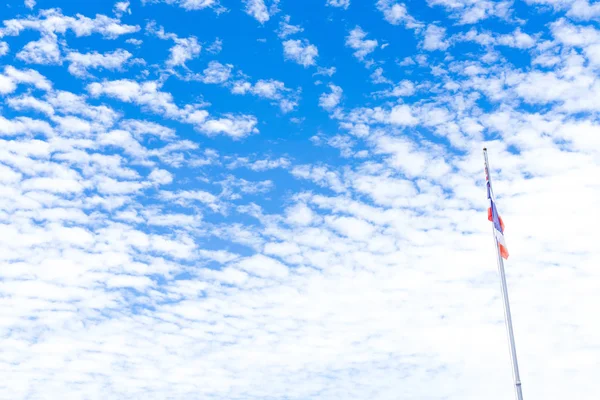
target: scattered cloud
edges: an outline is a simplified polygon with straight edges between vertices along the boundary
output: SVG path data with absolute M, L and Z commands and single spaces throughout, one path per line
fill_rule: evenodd
M 595 2 L 593 3 L 588 0 L 526 0 L 527 5 L 540 6 L 540 11 L 551 10 L 555 12 L 566 11 L 566 15 L 576 20 L 581 20 L 585 21 L 589 20 L 596 19 L 600 16 L 600 5 Z
M 283 82 L 271 79 L 272 80 L 259 80 L 251 87 L 250 92 L 258 97 L 278 101 L 281 111 L 285 113 L 292 111 L 298 104 L 298 99 L 297 101 L 298 94 L 292 93 L 291 89 L 285 87 Z
M 282 112 L 287 113 L 294 110 L 298 104 L 299 91 L 295 92 L 285 86 L 283 82 L 271 79 L 272 80 L 259 80 L 253 84 L 247 81 L 234 81 L 231 87 L 231 92 L 234 94 L 243 95 L 249 93 L 261 98 L 272 100 L 279 106 Z
M 241 139 L 253 133 L 258 133 L 258 129 L 256 127 L 258 120 L 253 116 L 228 114 L 221 118 L 215 119 L 207 119 L 197 128 L 202 132 L 210 136 L 218 134 L 224 134 L 235 139 Z
M 117 17 L 121 18 L 124 14 L 131 14 L 130 3 L 129 1 L 120 1 L 116 3 L 115 4 L 113 10 L 113 11 Z
M 423 48 L 428 51 L 441 50 L 446 50 L 450 44 L 445 40 L 446 33 L 446 29 L 435 25 L 429 25 L 426 30 L 423 42 Z
M 68 68 L 69 72 L 74 75 L 80 77 L 85 77 L 89 75 L 88 70 L 102 68 L 110 70 L 118 70 L 122 68 L 124 64 L 128 62 L 132 56 L 132 54 L 124 50 L 120 49 L 108 53 L 102 54 L 97 52 L 89 53 L 70 52 L 64 57 L 70 64 Z
M 394 85 L 392 89 L 386 90 L 379 92 L 374 93 L 378 96 L 387 97 L 402 97 L 414 95 L 416 91 L 415 85 L 410 81 L 406 80 L 402 80 L 402 81 L 395 85 Z
M 24 19 L 13 19 L 4 21 L 4 28 L 0 28 L 0 36 L 18 36 L 23 30 L 32 29 L 50 36 L 54 34 L 65 34 L 66 30 L 70 30 L 78 37 L 89 36 L 94 33 L 98 34 L 109 39 L 114 39 L 120 36 L 138 32 L 141 28 L 137 25 L 131 25 L 123 24 L 117 19 L 112 18 L 99 14 L 92 19 L 79 14 L 75 17 L 66 16 L 58 9 L 48 9 L 46 10 L 41 10 L 37 16 Z
M 131 38 L 129 39 L 128 39 L 124 42 L 131 44 L 135 46 L 141 46 L 143 43 L 144 42 L 140 39 Z
M 260 79 L 253 83 L 245 79 L 236 79 L 232 78 L 233 64 L 228 64 L 224 65 L 216 61 L 211 61 L 202 74 L 191 76 L 187 79 L 199 80 L 207 84 L 217 84 L 222 85 L 230 89 L 231 93 L 235 95 L 242 95 L 251 94 L 261 98 L 274 101 L 272 103 L 279 106 L 282 112 L 287 113 L 294 110 L 298 104 L 300 89 L 294 91 L 286 87 L 284 83 L 280 81 L 272 79 L 266 80 Z M 238 74 L 242 75 L 241 70 Z
M 9 47 L 7 43 L 5 42 L 0 42 L 0 57 L 4 56 L 4 55 L 8 54 L 9 50 Z
M 512 13 L 513 0 L 492 1 L 488 0 L 477 1 L 469 0 L 427 0 L 430 7 L 441 6 L 447 10 L 452 18 L 458 19 L 460 24 L 473 24 L 485 19 L 492 17 L 496 17 L 505 20 L 509 19 Z
M 49 65 L 61 63 L 61 53 L 59 49 L 56 35 L 49 33 L 43 35 L 39 40 L 30 42 L 25 45 L 22 50 L 17 53 L 16 57 L 21 60 L 29 64 L 40 64 L 42 65 L 47 64 Z
M 204 9 L 209 8 L 219 14 L 226 11 L 227 9 L 221 6 L 219 0 L 142 0 L 142 4 L 151 3 L 157 3 L 176 4 L 187 11 L 195 11 Z
M 277 33 L 279 38 L 283 39 L 287 37 L 304 31 L 303 27 L 292 25 L 290 23 L 290 17 L 291 16 L 287 15 L 282 18 L 282 20 L 279 25 L 279 29 Z
M 331 77 L 332 76 L 336 73 L 337 69 L 334 67 L 324 68 L 326 67 L 317 67 L 317 72 L 313 73 L 313 76 L 319 76 L 319 75 L 323 76 L 327 76 Z
M 357 26 L 352 30 L 351 30 L 346 38 L 346 46 L 350 47 L 351 49 L 355 50 L 354 55 L 359 61 L 364 61 L 366 56 L 373 52 L 378 46 L 377 40 L 371 39 L 366 39 L 367 33 Z
M 178 38 L 174 39 L 176 44 L 170 50 L 170 58 L 166 61 L 166 65 L 170 67 L 181 66 L 185 66 L 185 63 L 190 60 L 197 57 L 200 53 L 201 49 L 200 45 L 195 37 L 188 38 Z
M 12 93 L 16 88 L 18 84 L 29 84 L 40 90 L 47 91 L 51 90 L 52 86 L 51 82 L 45 77 L 38 72 L 32 69 L 24 69 L 20 70 L 10 66 L 5 66 L 3 74 L 0 74 L 0 93 Z
M 193 38 L 179 20 L 164 19 L 171 33 L 151 24 L 144 40 L 138 26 L 171 3 L 173 14 L 192 18 L 198 26 L 228 28 L 239 19 L 252 22 L 239 8 L 217 16 L 224 8 L 212 0 L 147 0 L 143 9 L 115 8 L 109 18 L 95 1 L 71 15 L 57 9 L 29 9 L 17 0 L 5 7 L 0 28 L 0 101 L 0 293 L 3 394 L 8 398 L 89 398 L 396 399 L 402 390 L 414 398 L 508 399 L 512 388 L 486 204 L 481 148 L 488 147 L 494 186 L 505 223 L 511 257 L 506 263 L 522 372 L 532 397 L 547 399 L 587 398 L 599 388 L 594 376 L 600 328 L 593 317 L 600 296 L 595 210 L 599 202 L 600 126 L 597 115 L 600 104 L 600 31 L 595 3 L 585 0 L 531 0 L 514 5 L 505 1 L 429 0 L 436 16 L 398 1 L 374 1 L 383 24 L 371 24 L 367 14 L 354 16 L 370 33 L 327 15 L 341 15 L 324 5 L 299 19 L 306 32 L 324 21 L 345 37 L 311 36 L 310 44 L 286 17 L 271 23 L 278 1 L 264 2 L 269 18 L 246 38 L 228 35 L 226 49 L 209 27 Z M 314 68 L 309 72 L 281 59 L 280 53 L 253 40 L 278 28 L 287 60 Z M 349 50 L 370 69 L 340 62 Z M 164 54 L 154 54 L 156 37 L 162 40 Z M 372 60 L 377 48 L 390 47 Z M 550 348 L 555 362 L 546 362 Z
M 375 84 L 391 84 L 392 82 L 383 75 L 383 68 L 379 67 L 374 70 L 370 77 L 372 82 Z
M 249 15 L 256 19 L 259 23 L 263 24 L 269 20 L 271 15 L 269 9 L 265 3 L 265 0 L 243 0 L 245 5 L 245 12 Z
M 244 167 L 256 172 L 266 171 L 268 170 L 280 168 L 287 168 L 291 166 L 291 162 L 287 158 L 283 157 L 276 159 L 263 159 L 251 160 L 247 157 L 237 157 L 236 159 L 228 164 L 227 167 L 231 169 Z
M 206 51 L 212 54 L 218 54 L 221 52 L 223 43 L 221 39 L 217 37 L 213 43 L 209 45 L 206 49 Z
M 528 49 L 534 47 L 537 41 L 536 37 L 523 32 L 520 28 L 516 28 L 512 33 L 496 35 L 486 31 L 478 31 L 474 28 L 468 30 L 470 31 L 454 35 L 449 40 L 450 43 L 465 41 L 471 41 L 487 47 L 500 46 L 504 46 L 521 49 Z
M 116 98 L 124 102 L 136 104 L 149 111 L 167 118 L 191 124 L 199 131 L 210 136 L 224 134 L 237 140 L 253 133 L 258 133 L 256 126 L 258 121 L 254 116 L 244 115 L 226 114 L 221 118 L 212 118 L 207 110 L 202 109 L 201 105 L 187 105 L 183 108 L 178 107 L 173 101 L 172 94 L 160 91 L 159 83 L 150 81 L 141 84 L 131 80 L 94 82 L 88 85 L 87 90 L 93 97 L 106 96 Z
M 342 8 L 347 9 L 350 5 L 350 0 L 327 0 L 326 5 L 329 6 Z
M 408 13 L 405 3 L 400 3 L 394 0 L 378 0 L 377 7 L 384 15 L 386 21 L 393 25 L 402 25 L 409 29 L 418 30 L 424 27 L 424 24 L 418 21 Z
M 170 56 L 165 63 L 168 68 L 181 67 L 186 68 L 186 62 L 198 57 L 201 51 L 202 47 L 195 36 L 191 36 L 187 38 L 182 38 L 173 33 L 167 33 L 162 26 L 158 27 L 152 22 L 146 25 L 146 29 L 149 33 L 154 35 L 163 40 L 171 40 L 176 44 L 169 49 Z
M 330 83 L 329 88 L 332 91 L 329 93 L 324 93 L 320 96 L 319 101 L 319 105 L 326 110 L 330 111 L 337 107 L 341 101 L 343 92 L 342 88 L 338 86 L 331 84 Z
M 233 65 L 230 64 L 224 65 L 216 61 L 211 61 L 208 66 L 203 72 L 201 79 L 204 83 L 213 84 L 221 84 L 227 82 L 230 78 Z
M 284 55 L 285 59 L 293 61 L 305 67 L 306 68 L 317 64 L 315 59 L 318 57 L 318 51 L 317 47 L 309 43 L 306 39 L 300 40 L 291 40 L 291 39 L 283 42 Z

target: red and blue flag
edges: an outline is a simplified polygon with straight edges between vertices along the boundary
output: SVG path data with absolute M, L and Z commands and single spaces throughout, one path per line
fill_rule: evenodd
M 494 230 L 494 235 L 497 241 L 499 248 L 501 256 L 505 259 L 507 259 L 509 255 L 507 248 L 506 242 L 504 236 L 504 224 L 502 219 L 500 216 L 496 206 L 495 199 L 491 186 L 491 183 L 489 179 L 489 173 L 486 166 L 485 171 L 486 175 L 487 195 L 490 202 L 490 206 L 488 208 L 488 220 L 492 222 Z

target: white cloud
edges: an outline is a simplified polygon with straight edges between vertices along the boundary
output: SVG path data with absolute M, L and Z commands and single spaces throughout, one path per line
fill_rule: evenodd
M 318 76 L 320 75 L 325 76 L 329 76 L 329 77 L 333 76 L 336 72 L 336 68 L 334 67 L 324 68 L 326 67 L 317 67 L 317 72 L 313 73 L 313 76 Z
M 139 46 L 143 44 L 143 41 L 140 39 L 131 38 L 129 39 L 128 39 L 124 42 L 131 44 L 135 46 Z
M 16 89 L 16 85 L 21 83 L 30 84 L 41 90 L 47 91 L 52 88 L 51 82 L 37 71 L 30 69 L 19 70 L 11 66 L 6 66 L 3 74 L 0 74 L 0 93 L 11 93 Z
M 600 6 L 597 2 L 592 4 L 589 0 L 526 0 L 526 3 L 534 5 L 538 5 L 551 7 L 555 11 L 562 11 L 567 10 L 567 15 L 573 19 L 584 20 L 589 20 L 598 18 L 600 15 Z
M 240 80 L 232 82 L 231 88 L 231 92 L 234 94 L 244 95 L 250 91 L 252 87 L 252 85 L 249 81 Z
M 411 110 L 409 106 L 405 105 L 400 105 L 393 107 L 390 113 L 389 118 L 389 123 L 396 125 L 415 125 L 418 121 L 413 115 Z
M 235 139 L 242 138 L 252 133 L 258 133 L 257 122 L 255 116 L 226 114 L 221 118 L 212 118 L 208 112 L 195 105 L 187 105 L 183 108 L 179 108 L 173 101 L 173 97 L 170 93 L 158 91 L 159 85 L 155 82 L 148 81 L 141 84 L 131 80 L 95 82 L 88 85 L 87 90 L 94 97 L 105 95 L 116 98 L 122 101 L 137 104 L 154 113 L 183 122 L 193 124 L 197 130 L 210 136 L 218 134 L 224 134 Z
M 403 60 L 398 63 L 398 65 L 403 66 L 411 66 L 416 64 L 414 60 L 410 57 L 405 57 Z
M 253 84 L 245 80 L 240 80 L 230 81 L 232 73 L 233 65 L 230 64 L 224 65 L 216 61 L 211 61 L 208 67 L 204 70 L 202 75 L 195 76 L 194 78 L 208 84 L 220 84 L 229 88 L 232 94 L 241 95 L 251 94 L 264 99 L 273 100 L 273 104 L 277 104 L 280 108 L 282 112 L 287 113 L 295 109 L 298 104 L 299 91 L 295 92 L 285 86 L 283 82 L 272 79 L 266 80 L 260 79 Z
M 262 24 L 266 23 L 270 18 L 269 11 L 266 6 L 264 0 L 244 0 L 245 6 L 245 12 L 253 17 Z
M 209 135 L 224 134 L 235 139 L 241 139 L 253 133 L 258 133 L 258 129 L 256 128 L 257 122 L 256 118 L 252 116 L 240 115 L 228 115 L 223 118 L 207 120 L 198 127 L 200 131 Z
M 281 92 L 286 90 L 283 82 L 272 80 L 267 81 L 263 80 L 260 80 L 253 86 L 252 91 L 255 95 L 269 99 L 276 99 L 280 98 Z
M 286 208 L 286 222 L 290 224 L 306 226 L 317 220 L 317 216 L 306 204 L 302 203 L 298 203 L 294 206 Z
M 391 84 L 392 82 L 383 75 L 383 68 L 379 67 L 380 68 L 376 68 L 370 76 L 371 80 L 374 84 Z
M 174 130 L 156 123 L 148 121 L 138 120 L 124 120 L 120 123 L 120 127 L 134 134 L 134 136 L 142 137 L 144 135 L 149 135 L 156 136 L 164 140 L 170 139 L 175 137 Z
M 122 35 L 131 34 L 140 30 L 139 26 L 121 24 L 119 20 L 99 14 L 93 19 L 84 16 L 79 14 L 75 17 L 64 16 L 59 9 L 47 9 L 39 12 L 39 16 L 22 19 L 13 19 L 4 21 L 5 28 L 0 29 L 0 35 L 9 36 L 18 36 L 23 30 L 30 29 L 40 31 L 43 35 L 64 34 L 68 30 L 72 30 L 77 37 L 86 36 L 97 33 L 109 39 L 114 39 Z
M 120 1 L 114 4 L 113 12 L 120 18 L 122 15 L 127 14 L 131 15 L 130 2 L 128 1 Z
M 445 39 L 446 29 L 435 25 L 429 25 L 426 30 L 423 42 L 423 48 L 428 51 L 441 50 L 446 50 L 449 45 Z
M 246 259 L 236 264 L 236 266 L 252 275 L 256 275 L 260 277 L 277 279 L 286 277 L 288 274 L 288 268 L 284 265 L 276 260 L 262 255 L 257 255 Z
M 11 108 L 19 111 L 26 110 L 35 110 L 43 113 L 50 116 L 54 114 L 54 108 L 48 103 L 40 100 L 34 97 L 30 96 L 22 95 L 24 96 L 8 98 L 7 103 Z M 0 92 L 2 92 L 1 88 Z
M 350 6 L 350 0 L 327 0 L 326 3 L 327 6 L 338 7 L 346 9 Z
M 546 73 L 537 71 L 515 77 L 515 88 L 516 94 L 527 102 L 533 104 L 541 104 L 551 102 L 556 102 L 560 104 L 571 112 L 580 111 L 592 111 L 598 104 L 598 90 L 600 89 L 595 82 L 590 82 L 588 78 L 584 76 L 576 77 L 568 77 L 560 76 L 553 72 Z
M 324 166 L 298 165 L 291 170 L 291 173 L 294 177 L 309 180 L 314 182 L 319 186 L 330 189 L 337 193 L 342 193 L 347 190 L 346 186 L 342 180 L 340 175 L 337 171 L 333 171 Z
M 36 1 L 34 0 L 25 0 L 24 3 L 27 8 L 32 9 L 35 7 L 36 3 Z
M 600 260 L 596 236 L 600 153 L 598 28 L 559 18 L 572 4 L 518 27 L 444 27 L 460 34 L 441 38 L 450 45 L 466 39 L 478 45 L 447 47 L 445 54 L 413 55 L 400 72 L 393 70 L 416 43 L 395 34 L 403 27 L 380 30 L 381 40 L 400 52 L 383 51 L 378 64 L 343 88 L 344 108 L 334 97 L 332 114 L 313 113 L 323 92 L 334 95 L 329 69 L 294 77 L 295 64 L 283 63 L 257 70 L 241 62 L 218 87 L 205 87 L 190 70 L 165 73 L 151 45 L 130 51 L 153 62 L 144 72 L 120 70 L 121 79 L 109 81 L 110 71 L 89 69 L 100 77 L 81 94 L 82 82 L 67 72 L 68 63 L 33 69 L 2 66 L 0 76 L 3 109 L 0 119 L 0 319 L 3 381 L 2 393 L 6 398 L 94 398 L 370 399 L 425 398 L 504 399 L 512 396 L 511 373 L 486 205 L 481 146 L 488 146 L 498 204 L 504 219 L 511 258 L 506 263 L 519 355 L 527 395 L 548 400 L 587 398 L 599 388 L 595 379 L 600 329 L 594 317 L 599 298 Z M 69 19 L 51 18 L 41 35 L 13 38 L 7 32 L 23 31 L 19 25 L 49 19 L 37 13 L 3 25 L 1 35 L 15 53 L 29 41 L 54 32 L 64 54 L 109 54 L 119 48 L 115 41 L 78 40 Z M 242 114 L 259 103 L 234 96 L 238 91 L 274 104 L 298 98 L 300 82 L 316 72 L 323 84 L 304 88 L 307 104 L 294 115 L 302 124 L 292 126 L 279 110 L 256 106 L 260 119 Z M 375 93 L 368 76 L 380 67 L 395 81 L 386 91 Z M 458 1 L 450 16 L 460 19 L 479 3 Z M 250 39 L 264 59 L 265 66 L 277 55 Z M 238 138 L 253 134 L 259 125 L 266 135 L 232 143 L 228 135 Z M 165 7 L 148 5 L 142 11 L 149 16 Z M 301 22 L 308 29 L 320 15 L 311 15 Z M 345 80 L 349 68 L 335 64 Z M 191 18 L 207 16 L 200 12 L 184 15 Z M 190 35 L 175 24 L 176 34 Z M 233 34 L 231 50 L 240 45 Z M 71 18 L 89 24 L 83 15 Z M 240 69 L 253 70 L 254 79 Z M 546 362 L 549 348 L 554 362 Z
M 498 44 L 521 49 L 526 49 L 530 48 L 534 46 L 536 42 L 534 38 L 526 33 L 522 32 L 520 28 L 518 28 L 510 34 L 504 35 L 498 37 Z
M 197 10 L 202 9 L 207 7 L 211 7 L 215 8 L 216 12 L 220 13 L 222 11 L 219 6 L 219 2 L 216 0 L 180 0 L 179 2 L 181 7 L 185 8 L 187 10 Z
M 198 203 L 204 204 L 215 211 L 219 211 L 221 208 L 218 197 L 208 192 L 200 190 L 193 191 L 176 191 L 178 192 L 162 191 L 159 196 L 165 200 L 174 202 L 180 205 L 187 206 L 191 204 Z
M 231 200 L 235 200 L 241 197 L 240 193 L 242 193 L 254 195 L 267 193 L 273 189 L 273 182 L 269 180 L 257 181 L 251 181 L 241 178 L 236 177 L 232 175 L 228 175 L 225 179 L 216 183 L 222 186 L 221 196 Z M 260 216 L 261 212 L 260 207 L 254 204 L 249 204 L 251 205 L 238 207 L 238 211 L 255 216 Z
M 61 54 L 58 46 L 56 34 L 45 34 L 38 40 L 27 43 L 24 47 L 16 56 L 19 59 L 29 64 L 59 64 L 61 61 Z
M 175 118 L 180 117 L 183 113 L 178 106 L 173 103 L 173 99 L 170 93 L 158 91 L 159 85 L 155 82 L 144 82 L 141 84 L 136 81 L 123 79 L 114 81 L 95 82 L 88 85 L 87 89 L 90 94 L 95 97 L 105 95 L 116 98 L 122 101 L 127 102 L 135 103 L 145 107 L 156 113 L 163 114 L 168 117 Z
M 458 19 L 460 24 L 473 24 L 477 22 L 491 17 L 495 17 L 503 19 L 508 19 L 512 11 L 513 0 L 504 0 L 500 1 L 482 0 L 477 1 L 471 0 L 426 0 L 430 6 L 441 6 L 450 12 L 450 17 Z
M 397 84 L 390 90 L 386 90 L 381 92 L 377 92 L 376 94 L 386 97 L 399 97 L 410 96 L 414 94 L 416 90 L 415 86 L 412 82 L 407 80 L 403 80 Z
M 160 185 L 169 184 L 173 181 L 173 175 L 168 171 L 161 169 L 155 169 L 148 175 L 148 179 L 152 182 Z
M 68 114 L 77 115 L 92 120 L 97 123 L 106 128 L 112 126 L 120 117 L 118 113 L 112 109 L 104 105 L 92 106 L 87 103 L 85 95 L 76 95 L 67 91 L 54 90 L 46 95 L 46 100 L 57 110 L 64 114 Z
M 244 167 L 249 169 L 253 171 L 263 171 L 280 168 L 287 168 L 292 164 L 287 158 L 281 157 L 277 159 L 263 159 L 251 161 L 246 157 L 238 157 L 232 162 L 227 165 L 228 168 L 237 168 Z
M 462 32 L 452 36 L 452 41 L 456 42 L 465 41 L 471 41 L 479 44 L 483 46 L 489 46 L 497 44 L 497 39 L 494 35 L 489 32 L 478 32 L 475 28 L 471 28 L 468 32 Z
M 166 65 L 170 67 L 181 66 L 185 66 L 186 62 L 195 58 L 199 55 L 201 50 L 201 46 L 198 42 L 196 37 L 191 37 L 187 38 L 174 38 L 175 44 L 170 50 L 170 58 L 166 61 Z
M 315 60 L 318 55 L 318 51 L 317 47 L 311 44 L 305 39 L 301 40 L 288 40 L 283 42 L 284 56 L 286 60 L 291 60 L 305 67 L 311 66 L 316 64 Z
M 567 15 L 573 18 L 581 20 L 588 20 L 597 19 L 600 15 L 600 5 L 596 2 L 591 4 L 589 0 L 575 0 L 567 14 Z
M 474 27 L 467 32 L 454 35 L 448 41 L 452 43 L 463 41 L 471 41 L 487 47 L 490 46 L 506 46 L 521 49 L 527 49 L 531 48 L 535 45 L 537 40 L 535 36 L 530 35 L 524 32 L 519 28 L 508 34 L 496 35 L 486 31 L 478 32 Z
M 142 291 L 147 288 L 155 285 L 154 281 L 147 277 L 134 276 L 130 275 L 117 275 L 119 276 L 114 276 L 108 279 L 106 282 L 107 287 L 112 288 L 133 288 L 139 291 Z
M 221 6 L 218 0 L 142 0 L 142 3 L 155 3 L 178 4 L 182 8 L 188 11 L 192 11 L 201 10 L 207 8 L 211 8 L 217 13 L 225 12 L 227 10 Z
M 326 219 L 326 223 L 336 231 L 353 240 L 361 241 L 365 241 L 372 237 L 375 232 L 375 228 L 369 223 L 364 221 L 364 220 L 352 217 L 330 217 Z
M 4 55 L 8 54 L 9 50 L 9 47 L 7 43 L 5 42 L 0 42 L 0 57 L 4 56 Z
M 211 61 L 208 66 L 203 72 L 203 75 L 201 79 L 204 83 L 211 84 L 221 84 L 226 82 L 229 80 L 233 66 L 229 64 L 224 65 L 216 61 Z
M 171 40 L 176 44 L 169 49 L 170 56 L 165 63 L 167 67 L 171 68 L 179 66 L 186 68 L 186 62 L 198 57 L 202 49 L 202 47 L 195 36 L 191 36 L 187 38 L 182 38 L 173 33 L 166 32 L 162 26 L 157 26 L 155 22 L 153 21 L 146 25 L 146 31 L 149 33 L 154 35 L 163 40 Z
M 80 77 L 84 77 L 89 74 L 88 69 L 95 69 L 102 68 L 110 70 L 120 70 L 123 66 L 133 55 L 127 51 L 120 49 L 111 52 L 103 54 L 96 52 L 82 54 L 77 52 L 71 52 L 66 55 L 65 59 L 70 62 L 68 69 L 71 74 Z
M 283 39 L 291 35 L 304 31 L 303 27 L 292 25 L 290 23 L 290 17 L 291 16 L 287 15 L 282 18 L 282 20 L 279 24 L 278 36 Z
M 384 18 L 391 24 L 396 25 L 403 25 L 407 28 L 417 30 L 423 28 L 424 24 L 418 21 L 408 13 L 405 3 L 399 3 L 394 0 L 378 0 L 377 4 L 377 8 L 384 14 Z
M 206 51 L 212 54 L 217 54 L 221 52 L 223 43 L 221 39 L 217 37 L 213 43 L 206 48 Z
M 3 117 L 0 117 L 0 135 L 11 136 L 15 136 L 33 133 L 39 133 L 48 135 L 52 135 L 52 128 L 47 122 L 24 117 L 18 117 L 13 120 L 9 120 Z
M 580 47 L 600 42 L 600 32 L 594 28 L 589 26 L 574 25 L 568 22 L 564 19 L 559 19 L 550 25 L 552 34 L 560 43 L 572 46 L 580 46 Z
M 291 89 L 287 88 L 283 82 L 271 79 L 269 80 L 259 80 L 248 89 L 253 95 L 263 98 L 276 101 L 279 105 L 282 112 L 286 113 L 292 111 L 298 105 L 297 98 L 297 94 L 293 93 Z
M 352 30 L 351 30 L 346 38 L 346 45 L 354 50 L 355 50 L 354 55 L 359 61 L 364 61 L 365 57 L 374 51 L 378 46 L 378 40 L 366 39 L 367 33 L 362 30 L 358 25 Z
M 337 107 L 341 101 L 343 92 L 342 88 L 333 84 L 328 85 L 332 93 L 324 93 L 320 96 L 319 101 L 319 105 L 326 110 L 330 111 Z

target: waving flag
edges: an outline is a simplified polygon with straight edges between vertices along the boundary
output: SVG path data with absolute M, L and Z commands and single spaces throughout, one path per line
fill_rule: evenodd
M 490 204 L 488 211 L 488 219 L 492 222 L 494 238 L 496 242 L 497 258 L 498 267 L 501 284 L 504 303 L 505 315 L 505 320 L 509 342 L 511 355 L 511 359 L 513 366 L 513 374 L 515 389 L 517 400 L 523 400 L 520 375 L 519 370 L 511 314 L 503 259 L 507 259 L 509 255 L 504 237 L 504 224 L 497 209 L 495 199 L 491 185 L 491 179 L 489 173 L 489 165 L 487 153 L 487 149 L 483 148 L 483 153 L 485 161 L 485 167 L 487 194 Z
M 487 195 L 490 202 L 490 205 L 488 209 L 488 220 L 493 223 L 495 237 L 498 243 L 501 256 L 505 259 L 507 259 L 509 255 L 506 244 L 504 236 L 504 224 L 502 219 L 499 214 L 496 206 L 495 199 L 491 185 L 487 164 L 485 170 L 486 175 Z

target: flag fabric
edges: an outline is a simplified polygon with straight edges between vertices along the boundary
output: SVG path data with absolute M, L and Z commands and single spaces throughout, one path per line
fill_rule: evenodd
M 504 236 L 504 224 L 502 219 L 499 214 L 496 206 L 495 199 L 491 186 L 491 183 L 489 177 L 489 172 L 486 165 L 485 171 L 486 175 L 487 193 L 488 198 L 490 202 L 490 206 L 488 208 L 488 220 L 493 223 L 494 231 L 494 235 L 497 241 L 499 248 L 501 256 L 505 259 L 507 259 L 509 255 L 507 248 L 506 242 Z

